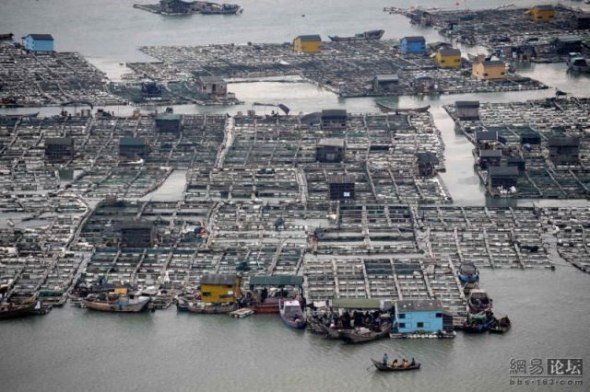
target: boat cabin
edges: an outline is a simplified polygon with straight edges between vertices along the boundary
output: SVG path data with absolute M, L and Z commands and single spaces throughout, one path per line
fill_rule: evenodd
M 221 304 L 226 303 L 232 303 L 241 297 L 240 282 L 240 278 L 234 274 L 206 274 L 201 277 L 199 291 L 202 301 L 209 303 Z
M 426 53 L 426 47 L 425 38 L 422 36 L 409 36 L 403 37 L 400 41 L 400 50 L 402 54 L 411 54 L 422 55 Z
M 457 69 L 461 68 L 461 52 L 459 49 L 446 47 L 442 47 L 437 51 L 435 56 L 435 60 L 439 68 L 443 68 L 444 69 L 448 68 L 453 69 Z
M 498 150 L 490 149 L 479 150 L 479 165 L 481 169 L 486 169 L 492 166 L 499 166 L 502 158 L 502 151 Z
M 218 97 L 223 97 L 227 95 L 227 84 L 221 77 L 213 76 L 199 76 L 196 81 L 197 89 L 199 93 L 204 94 L 211 96 Z
M 529 14 L 532 19 L 537 22 L 547 22 L 553 19 L 556 13 L 555 8 L 551 5 L 536 5 L 529 10 Z
M 319 53 L 321 49 L 321 39 L 320 35 L 300 35 L 293 40 L 293 51 L 300 53 L 305 53 L 310 54 Z
M 394 321 L 392 327 L 392 332 L 398 334 L 430 333 L 447 332 L 452 332 L 453 328 L 453 319 L 451 314 L 444 309 L 440 300 L 423 299 L 425 300 L 404 300 L 396 301 L 394 307 Z
M 398 74 L 382 74 L 380 75 L 376 75 L 373 81 L 373 90 L 376 92 L 394 92 L 398 90 L 400 84 L 400 80 Z
M 506 66 L 504 62 L 497 60 L 485 60 L 481 62 L 477 62 L 472 65 L 472 74 L 476 79 L 485 80 L 499 80 L 506 79 Z

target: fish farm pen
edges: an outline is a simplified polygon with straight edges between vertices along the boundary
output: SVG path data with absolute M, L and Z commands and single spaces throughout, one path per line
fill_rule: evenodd
M 481 46 L 509 61 L 530 61 L 543 63 L 563 62 L 570 52 L 590 53 L 590 13 L 560 5 L 555 6 L 535 6 L 531 8 L 521 8 L 511 7 L 477 10 L 453 10 L 384 8 L 385 12 L 407 16 L 413 24 L 433 27 L 447 39 L 472 46 Z
M 62 305 L 77 282 L 89 284 L 104 279 L 145 288 L 155 286 L 167 290 L 161 306 L 169 305 L 174 295 L 199 284 L 204 273 L 241 274 L 244 289 L 252 276 L 302 275 L 305 297 L 314 302 L 337 298 L 398 299 L 436 299 L 459 320 L 468 314 L 467 300 L 456 271 L 466 261 L 480 268 L 553 268 L 562 258 L 587 272 L 588 238 L 588 208 L 502 208 L 448 206 L 452 199 L 437 172 L 444 169 L 444 145 L 428 111 L 397 114 L 350 114 L 343 110 L 326 110 L 305 115 L 178 115 L 171 113 L 117 117 L 102 111 L 95 116 L 0 116 L 0 169 L 2 173 L 0 211 L 5 218 L 0 227 L 0 282 L 15 299 L 36 293 L 49 304 Z M 150 194 L 176 170 L 186 171 L 186 181 L 181 196 L 175 201 L 152 201 Z M 585 101 L 557 101 L 562 110 L 577 110 Z M 482 125 L 498 106 L 483 104 L 480 109 Z M 537 102 L 528 102 L 509 112 L 527 116 L 524 107 L 536 108 Z
M 107 92 L 107 78 L 105 74 L 90 64 L 79 53 L 63 52 L 54 52 L 39 54 L 25 51 L 20 45 L 9 42 L 0 42 L 0 97 L 0 107 L 33 107 L 66 104 L 70 102 L 82 102 L 92 105 L 110 105 L 125 104 L 126 101 Z
M 316 53 L 300 53 L 293 50 L 293 45 L 289 43 L 280 44 L 214 45 L 189 47 L 163 46 L 140 48 L 144 52 L 160 62 L 126 64 L 136 73 L 128 77 L 134 80 L 146 77 L 158 82 L 182 82 L 196 75 L 214 76 L 225 79 L 298 76 L 343 97 L 394 96 L 413 94 L 429 94 L 446 93 L 450 94 L 488 92 L 532 90 L 547 88 L 543 83 L 515 74 L 508 74 L 497 80 L 483 80 L 473 77 L 470 60 L 462 59 L 462 66 L 457 69 L 438 68 L 436 62 L 425 52 L 421 54 L 402 53 L 398 41 L 386 40 L 361 40 L 351 41 L 321 42 L 321 49 Z M 382 77 L 393 75 L 391 81 L 383 88 Z
M 526 198 L 555 198 L 586 199 L 590 198 L 590 99 L 572 97 L 508 103 L 485 103 L 460 101 L 444 107 L 454 119 L 459 129 L 474 144 L 475 168 L 490 194 L 498 196 Z

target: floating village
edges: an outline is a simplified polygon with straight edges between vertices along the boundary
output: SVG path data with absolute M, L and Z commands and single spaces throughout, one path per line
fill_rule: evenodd
M 515 73 L 510 63 L 527 55 L 529 61 L 567 61 L 586 58 L 590 33 L 587 15 L 564 7 L 543 6 L 526 10 L 440 11 L 385 9 L 408 16 L 413 22 L 437 28 L 450 42 L 427 43 L 423 37 L 411 36 L 382 41 L 383 30 L 368 31 L 347 37 L 302 35 L 285 44 L 235 44 L 185 47 L 144 47 L 140 49 L 158 61 L 126 64 L 130 70 L 123 80 L 114 83 L 77 53 L 56 52 L 51 34 L 29 34 L 17 43 L 10 33 L 0 36 L 0 96 L 3 107 L 30 109 L 0 116 L 0 319 L 46 314 L 58 306 L 77 306 L 80 312 L 96 311 L 130 313 L 167 310 L 200 314 L 227 314 L 237 318 L 273 313 L 291 327 L 349 343 L 364 343 L 383 338 L 452 338 L 461 333 L 506 333 L 512 324 L 478 281 L 490 269 L 553 270 L 564 264 L 590 273 L 590 207 L 497 206 L 456 206 L 440 174 L 445 172 L 445 144 L 428 107 L 409 109 L 378 104 L 383 112 L 359 113 L 326 107 L 310 113 L 294 113 L 283 104 L 269 115 L 250 111 L 233 114 L 179 114 L 171 107 L 176 104 L 231 105 L 241 102 L 230 90 L 234 80 L 297 77 L 298 82 L 311 82 L 344 98 L 519 91 L 549 88 L 541 82 Z M 488 196 L 496 200 L 590 199 L 590 100 L 559 92 L 554 98 L 499 103 L 459 100 L 444 107 L 461 135 L 473 145 L 473 166 Z M 159 5 L 136 7 L 165 15 L 181 13 L 221 13 L 239 6 L 162 0 Z M 171 202 L 152 197 L 168 181 L 180 179 L 183 196 Z M 467 57 L 451 43 L 480 44 L 496 55 Z M 137 105 L 132 115 L 119 116 L 99 106 L 122 104 Z M 378 370 L 419 370 L 420 364 L 391 364 L 375 361 Z M 33 107 L 61 106 L 60 115 L 40 115 Z M 170 108 L 147 113 L 138 109 L 146 103 Z

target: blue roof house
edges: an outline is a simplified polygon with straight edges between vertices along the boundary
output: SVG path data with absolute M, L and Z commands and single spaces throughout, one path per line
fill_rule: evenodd
M 434 333 L 443 332 L 447 333 L 453 331 L 453 326 L 452 315 L 445 311 L 440 300 L 428 300 L 400 300 L 395 303 L 395 308 L 394 321 L 392 327 L 392 333 L 397 334 Z
M 426 52 L 426 43 L 424 37 L 420 36 L 409 36 L 407 37 L 403 37 L 400 42 L 400 50 L 402 54 L 413 54 L 424 55 Z
M 49 34 L 29 34 L 22 38 L 24 48 L 29 51 L 42 53 L 43 52 L 54 52 L 54 38 Z

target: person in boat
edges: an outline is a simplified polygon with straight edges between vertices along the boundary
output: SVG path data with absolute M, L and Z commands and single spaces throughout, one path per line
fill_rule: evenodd
M 397 358 L 395 359 L 394 360 L 391 365 L 392 368 L 397 368 L 398 366 L 398 360 Z
M 410 363 L 410 366 L 413 367 L 416 365 L 415 360 L 413 357 Z
M 402 361 L 402 366 L 403 368 L 407 368 L 409 365 L 408 361 L 406 361 L 408 360 L 404 358 Z
M 387 366 L 388 362 L 388 354 L 386 353 L 384 353 L 382 361 L 383 363 L 383 365 Z

